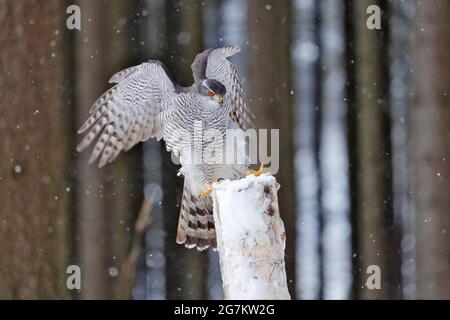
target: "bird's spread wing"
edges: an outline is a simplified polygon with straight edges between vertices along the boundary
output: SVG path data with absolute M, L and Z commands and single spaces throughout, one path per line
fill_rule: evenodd
M 158 61 L 150 61 L 139 65 L 126 69 L 115 74 L 109 81 L 117 84 L 102 95 L 94 104 L 89 111 L 90 115 L 78 132 L 80 134 L 90 129 L 76 149 L 80 152 L 98 138 L 88 163 L 93 163 L 99 158 L 99 167 L 113 161 L 122 150 L 128 150 L 140 141 L 144 141 L 152 137 L 161 138 L 162 126 L 159 119 L 162 99 L 176 93 L 175 86 L 163 65 Z
M 238 46 L 228 46 L 222 48 L 205 50 L 203 53 L 198 54 L 192 66 L 195 81 L 205 77 L 218 80 L 225 85 L 227 92 L 223 103 L 229 104 L 231 119 L 238 124 L 241 129 L 245 130 L 253 126 L 252 121 L 255 117 L 247 105 L 247 98 L 243 89 L 237 68 L 227 59 L 227 58 L 241 51 Z

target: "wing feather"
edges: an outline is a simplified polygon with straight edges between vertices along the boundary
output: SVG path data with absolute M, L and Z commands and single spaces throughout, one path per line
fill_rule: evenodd
M 115 74 L 110 78 L 109 83 L 119 83 L 134 72 L 138 70 L 139 68 L 139 66 L 133 66 L 120 71 Z
M 223 103 L 228 103 L 230 108 L 230 117 L 243 130 L 253 127 L 253 120 L 256 118 L 247 105 L 247 100 L 248 100 L 242 85 L 238 70 L 227 58 L 241 51 L 241 49 L 237 46 L 229 46 L 221 48 L 215 49 L 208 52 L 205 74 L 206 78 L 216 79 L 226 86 L 227 92 Z M 202 70 L 199 66 L 197 70 Z
M 97 139 L 89 160 L 91 164 L 99 159 L 99 168 L 113 161 L 123 149 L 127 151 L 139 142 L 154 137 L 159 140 L 161 136 L 162 124 L 159 116 L 162 106 L 162 101 L 168 96 L 176 93 L 175 86 L 163 65 L 158 61 L 150 61 L 140 65 L 128 68 L 115 74 L 110 81 L 117 84 L 104 93 L 94 104 L 89 111 L 90 115 L 78 131 L 79 134 L 89 131 L 76 149 L 79 153 Z

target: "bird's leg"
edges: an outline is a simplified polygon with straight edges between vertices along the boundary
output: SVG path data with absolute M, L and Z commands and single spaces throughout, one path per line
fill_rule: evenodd
M 260 176 L 261 175 L 264 168 L 264 164 L 262 163 L 261 163 L 259 168 L 258 170 L 248 169 L 244 170 L 244 173 L 248 175 L 252 174 L 256 176 Z
M 212 188 L 210 183 L 207 183 L 204 187 L 203 191 L 201 192 L 201 196 L 209 196 L 212 191 Z

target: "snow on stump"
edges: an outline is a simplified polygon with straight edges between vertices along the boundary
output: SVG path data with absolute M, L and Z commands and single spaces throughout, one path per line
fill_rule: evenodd
M 227 180 L 213 185 L 214 217 L 217 235 L 217 249 L 219 253 L 221 270 L 225 299 L 291 299 L 287 286 L 284 256 L 286 236 L 284 226 L 279 213 L 277 194 L 279 186 L 274 177 L 269 175 L 258 176 L 250 175 L 240 180 L 231 181 Z

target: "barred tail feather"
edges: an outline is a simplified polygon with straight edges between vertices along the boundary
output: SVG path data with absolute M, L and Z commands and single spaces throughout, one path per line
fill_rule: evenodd
M 188 186 L 188 182 L 185 181 L 182 200 L 179 220 L 176 240 L 178 244 L 183 244 L 188 248 L 192 248 L 196 247 L 200 251 L 207 249 L 209 247 L 216 248 L 216 235 L 213 218 L 212 205 L 212 199 L 209 197 L 200 197 L 192 194 Z

